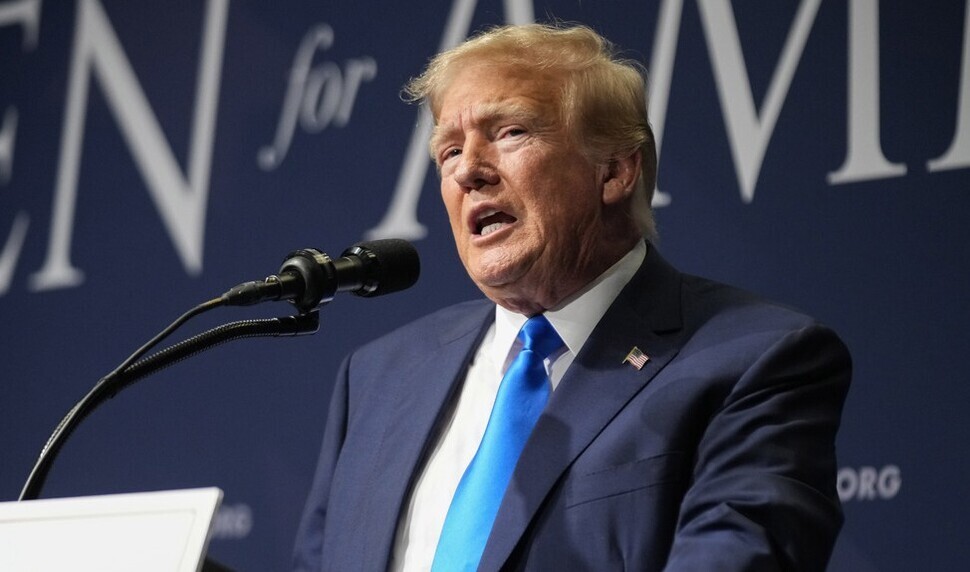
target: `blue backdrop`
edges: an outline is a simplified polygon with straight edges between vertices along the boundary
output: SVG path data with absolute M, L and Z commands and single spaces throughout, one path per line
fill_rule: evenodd
M 399 88 L 431 55 L 484 25 L 556 18 L 590 24 L 651 68 L 651 113 L 662 146 L 657 211 L 663 254 L 682 269 L 739 285 L 799 307 L 839 330 L 853 352 L 856 372 L 839 441 L 839 488 L 848 518 L 832 563 L 832 570 L 958 570 L 969 560 L 966 434 L 970 386 L 966 372 L 970 187 L 970 3 L 860 0 L 614 0 L 438 0 L 422 2 L 165 2 L 0 0 L 0 500 L 15 500 L 37 453 L 58 420 L 93 383 L 184 310 L 237 284 L 273 273 L 289 250 L 313 246 L 335 254 L 364 237 L 390 235 L 413 239 L 422 256 L 423 275 L 415 289 L 379 299 L 340 298 L 323 310 L 321 333 L 307 338 L 240 341 L 176 366 L 129 389 L 99 410 L 72 437 L 51 474 L 44 496 L 69 496 L 216 485 L 226 493 L 210 552 L 216 559 L 242 570 L 284 569 L 313 470 L 334 372 L 342 355 L 371 337 L 445 304 L 479 295 L 460 268 L 425 151 L 424 118 L 399 99 Z M 218 311 L 186 327 L 186 335 L 224 321 L 289 313 L 282 303 Z

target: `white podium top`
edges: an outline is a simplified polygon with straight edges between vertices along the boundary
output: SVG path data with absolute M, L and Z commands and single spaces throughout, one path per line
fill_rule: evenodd
M 0 503 L 0 569 L 6 572 L 91 571 L 107 572 L 124 571 L 192 572 L 199 570 L 206 550 L 214 514 L 222 498 L 222 491 L 217 488 L 196 489 Z

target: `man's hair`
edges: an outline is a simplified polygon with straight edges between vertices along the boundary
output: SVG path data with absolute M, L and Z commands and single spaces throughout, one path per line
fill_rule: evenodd
M 576 137 L 587 158 L 600 165 L 639 150 L 642 158 L 642 170 L 632 203 L 632 213 L 641 232 L 649 238 L 655 238 L 655 228 L 650 203 L 655 185 L 657 164 L 654 137 L 647 118 L 644 69 L 639 63 L 618 57 L 613 44 L 588 27 L 539 24 L 494 27 L 478 34 L 456 47 L 435 56 L 420 76 L 411 79 L 402 92 L 408 101 L 428 103 L 436 123 L 443 96 L 456 72 L 471 63 L 483 63 L 512 68 L 521 68 L 555 74 L 563 79 L 560 110 L 564 127 Z

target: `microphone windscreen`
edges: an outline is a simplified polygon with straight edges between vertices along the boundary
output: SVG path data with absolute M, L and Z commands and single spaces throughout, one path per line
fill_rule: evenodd
M 381 239 L 357 243 L 346 250 L 341 256 L 357 256 L 364 262 L 366 278 L 365 287 L 353 293 L 366 297 L 378 296 L 406 289 L 414 285 L 420 274 L 420 261 L 416 249 L 407 241 L 400 239 Z

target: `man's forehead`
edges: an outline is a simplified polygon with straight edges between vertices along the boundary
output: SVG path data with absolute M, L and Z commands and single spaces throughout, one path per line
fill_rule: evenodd
M 522 66 L 485 61 L 483 62 L 469 62 L 464 66 L 448 73 L 436 96 L 432 106 L 436 116 L 440 115 L 446 107 L 474 102 L 485 111 L 493 111 L 488 107 L 511 106 L 533 106 L 539 109 L 556 107 L 562 90 L 564 78 L 561 74 Z

